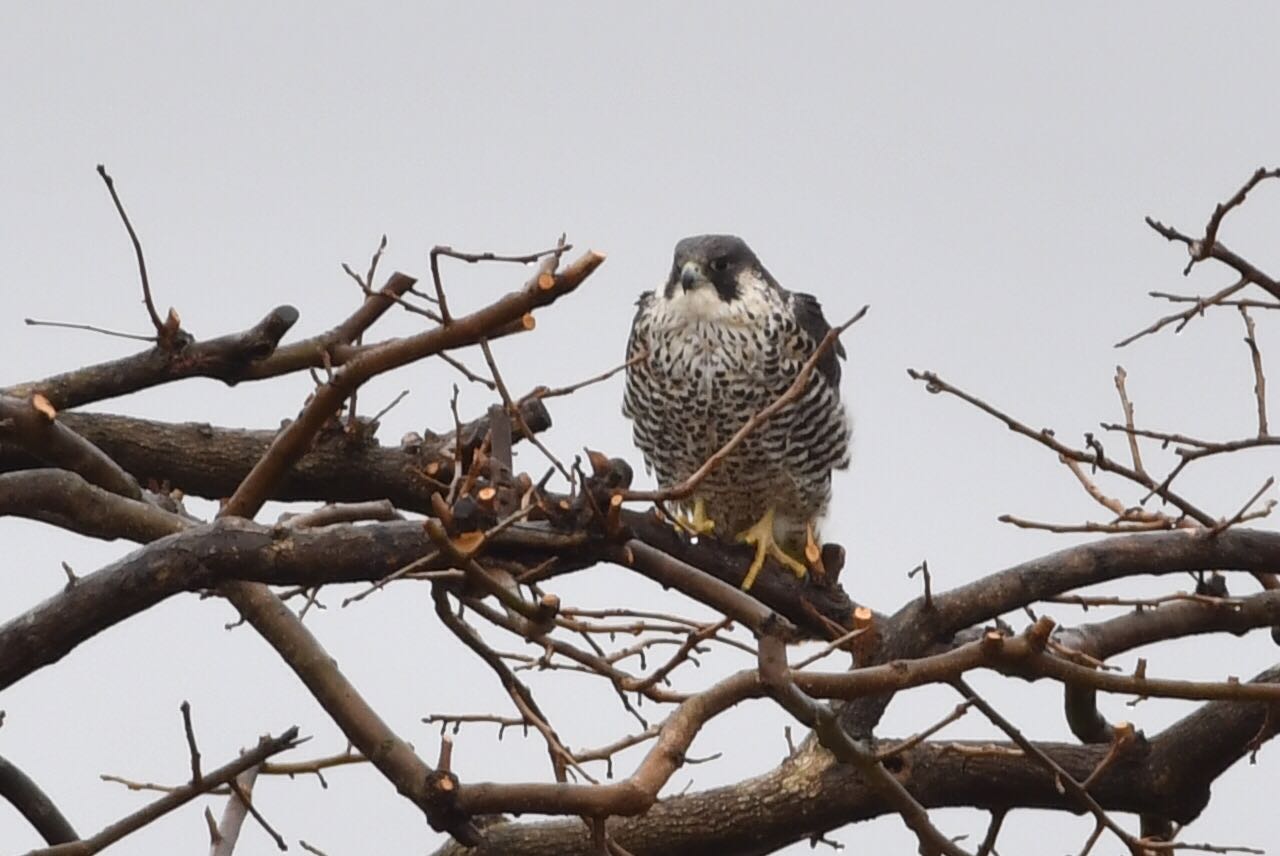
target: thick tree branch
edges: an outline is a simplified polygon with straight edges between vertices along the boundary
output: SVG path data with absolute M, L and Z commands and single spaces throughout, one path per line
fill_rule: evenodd
M 1270 590 L 1242 598 L 1214 600 L 1185 600 L 1166 603 L 1154 608 L 1144 608 L 1103 622 L 1066 628 L 1055 634 L 1055 641 L 1068 649 L 1102 661 L 1121 653 L 1158 642 L 1202 633 L 1223 632 L 1242 635 L 1252 629 L 1280 625 L 1280 591 Z M 1065 713 L 1073 733 L 1084 742 L 1105 743 L 1112 741 L 1113 728 L 1098 711 L 1095 688 L 1069 685 L 1064 695 Z
M 1270 574 L 1280 570 L 1279 556 L 1270 549 L 1278 534 L 1261 530 L 1234 528 L 1212 537 L 1202 531 L 1179 531 L 1115 536 L 1068 548 L 1029 561 L 949 591 L 934 594 L 932 610 L 926 610 L 919 599 L 903 609 L 934 627 L 939 635 L 947 635 L 1076 588 L 1129 576 L 1203 570 L 1226 569 Z M 1213 543 L 1230 533 L 1238 536 L 1229 549 L 1219 552 L 1220 545 Z
M 79 836 L 55 804 L 35 782 L 18 767 L 6 759 L 0 756 L 0 797 L 6 801 L 33 826 L 47 844 L 54 845 L 78 840 Z
M 1128 576 L 1229 568 L 1259 575 L 1273 574 L 1280 566 L 1264 544 L 1277 537 L 1274 533 L 1236 528 L 1211 537 L 1206 530 L 1118 535 L 1058 551 L 981 578 L 946 592 L 935 593 L 929 605 L 921 598 L 905 606 L 880 626 L 879 645 L 866 655 L 875 662 L 919 656 L 938 644 L 947 644 L 957 632 L 1074 589 Z M 854 733 L 870 732 L 879 721 L 890 698 L 866 698 L 846 707 L 841 716 Z M 1212 543 L 1230 533 L 1243 535 L 1230 550 L 1207 562 L 1207 553 L 1216 553 L 1219 546 Z
M 36 394 L 29 400 L 0 395 L 0 440 L 13 442 L 44 463 L 77 473 L 93 484 L 129 499 L 140 500 L 143 494 L 136 480 L 101 450 L 64 424 L 53 407 L 43 396 Z
M 315 530 L 294 530 L 237 520 L 196 526 L 154 542 L 95 573 L 81 577 L 74 586 L 0 626 L 0 686 L 6 686 L 41 666 L 52 663 L 98 632 L 179 592 L 209 589 L 225 579 L 241 579 L 276 585 L 312 585 L 373 580 L 434 550 L 420 523 L 410 521 L 332 526 Z M 1182 532 L 1113 537 L 1057 552 L 996 574 L 999 584 L 988 588 L 976 584 L 933 595 L 934 608 L 926 611 L 919 601 L 909 605 L 881 629 L 904 649 L 924 651 L 962 629 L 1068 589 L 1125 576 L 1227 568 L 1258 570 L 1280 567 L 1280 534 L 1234 527 L 1213 538 Z M 513 526 L 494 536 L 488 549 L 496 558 L 505 556 L 534 563 L 554 555 L 567 567 L 583 567 L 614 556 L 617 545 L 555 530 L 542 523 Z M 449 559 L 438 557 L 423 570 L 448 568 Z M 711 541 L 699 549 L 716 550 Z
M 387 498 L 398 508 L 426 513 L 432 512 L 431 496 L 446 488 L 454 473 L 456 449 L 461 448 L 464 468 L 489 431 L 489 417 L 485 415 L 463 424 L 459 433 L 432 434 L 402 446 L 381 446 L 371 439 L 356 440 L 341 432 L 324 433 L 274 488 L 270 498 L 281 501 L 357 502 Z M 96 446 L 139 481 L 167 484 L 192 495 L 215 499 L 228 497 L 270 445 L 278 431 L 231 429 L 200 423 L 170 423 L 109 414 L 69 412 L 60 415 L 58 420 Z M 0 472 L 41 467 L 41 461 L 13 446 L 0 446 Z M 551 416 L 538 400 L 529 400 L 522 405 L 523 417 L 534 432 L 550 428 Z
M 402 447 L 383 447 L 371 442 L 355 442 L 342 433 L 324 434 L 272 491 L 272 498 L 280 501 L 317 500 L 356 502 L 387 498 L 398 508 L 433 514 L 431 497 L 443 491 L 454 475 L 456 449 L 461 448 L 465 468 L 488 434 L 490 419 L 487 414 L 446 435 L 427 432 L 424 440 Z M 140 481 L 165 484 L 190 494 L 215 499 L 229 495 L 270 445 L 276 432 L 236 430 L 196 423 L 174 424 L 107 414 L 69 412 L 59 419 L 104 451 Z M 854 605 L 839 586 L 809 584 L 789 574 L 763 574 L 749 596 L 736 590 L 752 557 L 751 547 L 705 539 L 697 545 L 651 514 L 623 509 L 620 521 L 637 537 L 670 558 L 695 567 L 731 585 L 725 595 L 762 620 L 769 616 L 764 603 L 812 636 L 828 638 L 851 626 Z M 137 529 L 117 531 L 106 525 L 84 528 L 106 508 L 77 503 L 65 507 L 80 509 L 80 520 L 67 515 L 39 518 L 92 536 L 148 541 L 172 530 L 146 536 Z M 538 399 L 526 399 L 521 405 L 525 422 L 534 432 L 548 429 L 552 419 Z M 0 448 L 0 471 L 39 466 L 40 462 L 16 449 Z M 0 511 L 34 517 L 47 502 L 24 503 L 15 492 L 12 505 L 0 504 Z M 696 597 L 715 582 L 693 572 L 680 576 L 686 593 Z M 660 573 L 660 564 L 642 551 L 636 557 L 640 572 Z M 679 580 L 654 578 L 665 584 L 679 584 Z
M 147 502 L 132 500 L 92 485 L 76 474 L 65 470 L 36 469 L 0 474 L 0 516 L 15 516 L 39 520 L 69 531 L 108 540 L 121 538 L 135 542 L 146 543 L 193 526 L 195 522 Z
M 748 595 L 740 589 L 641 541 L 633 539 L 616 551 L 615 562 L 634 569 L 662 585 L 676 588 L 698 601 L 708 604 L 758 633 L 779 633 L 793 639 L 798 636 L 797 628 L 789 621 L 755 598 Z
M 767 774 L 726 787 L 659 800 L 643 815 L 610 820 L 609 835 L 636 856 L 696 856 L 713 852 L 730 856 L 763 856 L 783 846 L 847 824 L 877 817 L 894 810 L 853 766 L 838 763 L 819 745 L 811 744 Z M 1159 814 L 1186 824 L 1197 817 L 1208 801 L 1210 784 L 1226 769 L 1250 751 L 1266 720 L 1265 704 L 1212 701 L 1107 767 L 1090 786 L 1090 793 L 1106 811 Z M 1010 752 L 1010 743 L 929 741 L 902 753 L 893 773 L 924 808 L 966 807 L 1002 813 L 1018 807 L 1078 811 L 1051 773 L 1033 758 Z M 507 822 L 488 827 L 484 846 L 465 852 L 451 843 L 436 851 L 438 856 L 595 856 L 576 821 Z M 1037 746 L 1080 782 L 1088 778 L 1106 755 L 1109 747 L 1037 742 Z M 1280 681 L 1279 666 L 1260 674 L 1255 681 Z

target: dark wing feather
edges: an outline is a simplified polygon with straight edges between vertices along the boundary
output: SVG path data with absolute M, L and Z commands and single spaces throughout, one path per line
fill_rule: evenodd
M 831 329 L 831 325 L 827 321 L 817 298 L 807 293 L 791 292 L 795 315 L 799 326 L 814 342 L 816 347 Z M 838 392 L 841 373 L 839 360 L 847 355 L 841 342 L 837 340 L 820 358 L 817 367 L 832 387 Z
M 641 319 L 650 308 L 654 295 L 654 291 L 647 291 L 642 293 L 636 302 L 637 308 L 629 333 L 626 351 L 626 360 L 630 362 L 645 346 L 640 341 L 640 334 Z M 639 415 L 637 411 L 639 392 L 636 387 L 638 382 L 637 375 L 643 370 L 636 366 L 629 366 L 626 372 L 622 412 L 624 416 L 633 420 Z
M 639 339 L 639 330 L 641 319 L 650 309 L 655 293 L 651 291 L 644 291 L 636 301 L 637 310 L 633 318 L 628 338 L 626 354 L 628 360 L 632 359 L 640 350 L 643 346 Z

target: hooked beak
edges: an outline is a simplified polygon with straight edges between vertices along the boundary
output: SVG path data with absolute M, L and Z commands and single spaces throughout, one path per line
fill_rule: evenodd
M 705 276 L 699 263 L 693 261 L 689 261 L 684 264 L 681 269 L 680 280 L 682 288 L 687 291 L 695 287 L 699 284 L 707 281 Z

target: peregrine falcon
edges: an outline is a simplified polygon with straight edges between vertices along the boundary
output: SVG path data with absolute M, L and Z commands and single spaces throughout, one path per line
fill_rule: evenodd
M 630 335 L 623 414 L 633 421 L 634 439 L 661 487 L 670 487 L 689 477 L 754 415 L 785 392 L 830 328 L 815 296 L 783 289 L 742 239 L 728 235 L 703 235 L 683 239 L 676 245 L 673 266 L 662 290 L 642 293 Z M 749 589 L 770 554 L 800 577 L 818 557 L 816 527 L 829 502 L 832 470 L 848 467 L 851 427 L 839 393 L 841 347 L 838 342 L 821 357 L 803 393 L 748 436 L 704 481 L 680 510 L 685 527 L 698 534 L 733 535 L 757 549 L 741 587 Z

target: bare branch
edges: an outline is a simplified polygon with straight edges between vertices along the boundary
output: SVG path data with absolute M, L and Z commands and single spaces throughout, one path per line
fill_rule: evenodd
M 163 322 L 157 312 L 152 298 L 145 260 L 139 239 L 116 191 L 112 177 L 108 174 L 104 165 L 100 164 L 96 167 L 98 173 L 106 185 L 118 213 L 127 231 L 136 256 L 143 294 L 143 300 L 150 318 L 157 333 L 157 342 L 163 348 L 172 348 L 175 343 L 175 335 L 180 331 L 176 314 L 170 308 L 169 319 L 170 323 Z
M 796 719 L 813 729 L 817 738 L 836 758 L 857 768 L 893 807 L 920 841 L 920 852 L 942 856 L 967 856 L 966 852 L 941 833 L 930 821 L 926 810 L 895 777 L 886 770 L 877 755 L 868 747 L 848 735 L 830 707 L 811 698 L 796 685 L 787 666 L 785 643 L 774 635 L 760 638 L 759 670 L 761 679 L 768 688 L 769 694 Z
M 508 413 L 516 422 L 522 433 L 557 469 L 567 482 L 573 483 L 573 478 L 562 462 L 543 444 L 524 422 L 519 406 L 513 400 L 499 370 L 488 341 L 482 337 L 479 342 L 481 349 L 491 373 L 492 379 L 502 399 Z
M 183 719 L 183 724 L 189 751 L 192 774 L 191 783 L 196 784 L 200 782 L 202 778 L 200 763 L 201 757 L 197 745 L 191 718 L 191 708 L 189 702 L 184 700 L 180 707 Z
M 27 402 L 0 394 L 0 438 L 14 442 L 46 463 L 77 473 L 91 483 L 131 500 L 142 500 L 142 492 L 136 480 L 99 449 L 58 420 L 56 408 L 42 395 L 36 393 Z
M 34 781 L 16 765 L 0 756 L 0 797 L 10 804 L 31 825 L 47 844 L 54 845 L 77 841 L 79 837 L 75 830 L 56 805 Z
M 138 811 L 108 826 L 94 836 L 76 842 L 60 844 L 43 850 L 35 851 L 28 856 L 89 856 L 103 849 L 199 796 L 231 781 L 242 772 L 255 766 L 267 758 L 292 748 L 298 744 L 297 727 L 292 727 L 276 738 L 265 738 L 252 750 L 241 755 L 238 759 L 208 773 L 198 782 L 177 789 Z
M 1255 382 L 1254 390 L 1257 404 L 1258 420 L 1258 437 L 1265 437 L 1269 435 L 1266 408 L 1266 385 L 1260 350 L 1257 344 L 1255 333 L 1255 325 L 1246 307 L 1242 306 L 1238 308 L 1246 326 L 1246 335 L 1244 340 L 1250 350 Z
M 1219 534 L 1223 531 L 1248 519 L 1255 519 L 1260 516 L 1266 516 L 1275 505 L 1275 500 L 1271 500 L 1261 511 L 1250 514 L 1250 508 L 1261 498 L 1263 494 L 1273 486 L 1275 481 L 1274 477 L 1268 477 L 1264 483 L 1246 502 L 1235 515 L 1213 526 L 1208 532 L 1211 537 Z
M 641 352 L 617 366 L 602 373 L 566 386 L 551 388 L 543 386 L 536 387 L 520 399 L 521 403 L 530 398 L 544 399 L 568 395 L 588 386 L 602 382 L 611 378 L 621 372 L 647 358 L 647 353 Z
M 928 728 L 907 739 L 876 753 L 876 759 L 881 762 L 900 754 L 918 745 L 931 737 L 947 726 L 964 716 L 972 705 L 972 701 L 967 700 L 956 706 L 950 713 Z
M 997 727 L 1006 733 L 1021 750 L 1051 770 L 1063 789 L 1077 802 L 1094 816 L 1099 826 L 1104 826 L 1118 837 L 1130 850 L 1133 856 L 1146 856 L 1141 844 L 1115 823 L 1104 809 L 1074 777 L 1043 750 L 1027 739 L 1015 726 L 996 711 L 992 706 L 961 679 L 957 679 L 953 685 L 969 702 L 975 706 Z
M 65 322 L 61 322 L 24 318 L 24 323 L 28 326 L 48 327 L 79 330 L 97 333 L 109 336 L 139 341 L 152 342 L 156 341 L 156 337 L 114 331 L 91 325 Z
M 1129 430 L 1128 436 L 1131 455 L 1134 471 L 1143 476 L 1148 476 L 1142 463 L 1137 437 L 1133 432 L 1134 426 L 1134 408 L 1128 396 L 1126 386 L 1127 374 L 1121 365 L 1116 365 L 1115 384 L 1121 403 L 1126 425 Z
M 1114 347 L 1119 348 L 1124 347 L 1145 336 L 1153 334 L 1172 323 L 1178 322 L 1175 332 L 1180 332 L 1193 318 L 1202 315 L 1206 308 L 1219 304 L 1248 285 L 1251 280 L 1243 276 L 1238 280 L 1207 298 L 1196 298 L 1194 306 L 1184 311 L 1164 316 L 1147 327 L 1116 343 Z
M 454 635 L 481 658 L 498 677 L 501 683 L 526 722 L 532 725 L 546 741 L 556 780 L 562 782 L 566 781 L 566 769 L 571 768 L 591 782 L 596 782 L 579 764 L 560 739 L 533 697 L 527 686 L 520 681 L 493 651 L 467 623 L 453 614 L 447 595 L 441 586 L 435 585 L 432 593 L 437 616 Z
M 234 782 L 234 790 L 229 787 L 230 793 L 221 818 L 217 825 L 215 833 L 211 837 L 214 841 L 209 852 L 209 856 L 231 856 L 237 843 L 244 821 L 248 816 L 252 790 L 258 774 L 259 766 L 254 766 L 243 772 L 229 782 L 229 786 Z
M 1270 170 L 1259 168 L 1241 188 L 1227 201 L 1216 206 L 1206 226 L 1204 238 L 1192 248 L 1192 259 L 1184 273 L 1189 271 L 1193 263 L 1209 257 L 1216 244 L 1217 233 L 1226 214 L 1243 203 L 1251 190 L 1262 181 L 1268 178 L 1280 178 L 1280 169 Z

